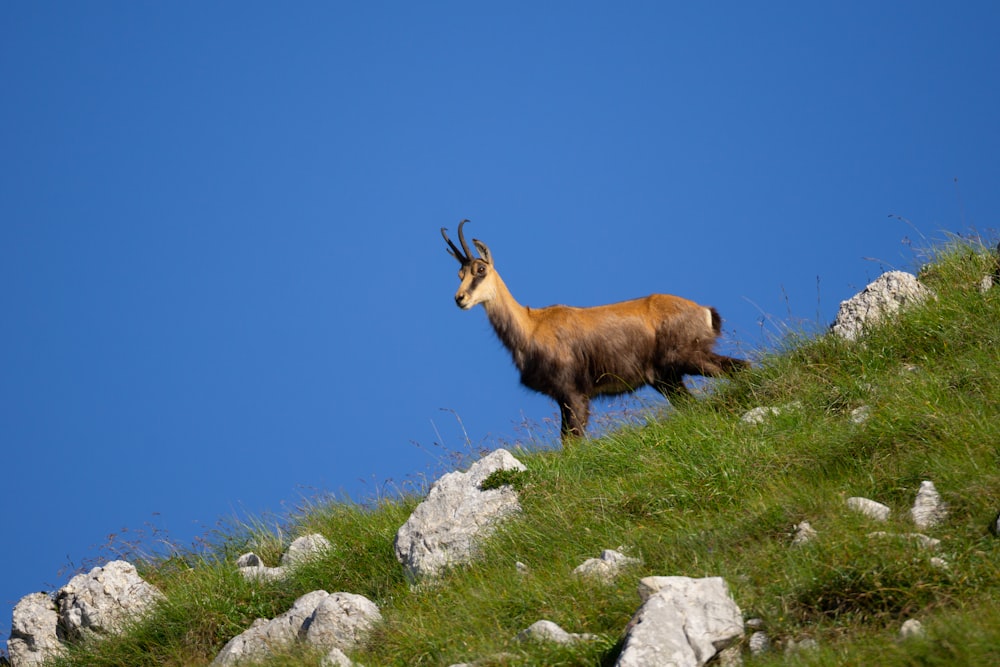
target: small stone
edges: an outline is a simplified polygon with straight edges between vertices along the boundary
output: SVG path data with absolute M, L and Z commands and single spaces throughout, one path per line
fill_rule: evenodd
M 784 651 L 787 656 L 806 651 L 813 651 L 819 648 L 818 642 L 812 638 L 807 637 L 799 640 L 789 640 Z
M 773 407 L 756 407 L 743 414 L 740 420 L 743 424 L 753 425 L 762 424 L 768 417 L 780 414 L 780 409 Z
M 866 405 L 853 409 L 850 414 L 850 421 L 854 424 L 859 425 L 864 423 L 869 419 L 871 412 L 871 408 Z
M 869 499 L 861 497 L 852 497 L 847 499 L 846 503 L 848 507 L 878 521 L 887 521 L 891 513 L 891 509 L 885 505 Z
M 796 526 L 794 535 L 792 540 L 792 544 L 798 546 L 806 543 L 818 536 L 817 530 L 813 529 L 808 521 L 802 521 Z
M 771 642 L 769 637 L 764 631 L 756 631 L 749 637 L 749 648 L 751 655 L 758 656 L 769 651 L 771 647 Z
M 924 637 L 926 633 L 921 622 L 915 619 L 909 619 L 902 624 L 899 635 L 902 640 Z
M 640 564 L 641 560 L 626 555 L 616 550 L 607 549 L 602 552 L 601 557 L 588 559 L 572 571 L 578 576 L 596 579 L 609 584 L 623 569 L 627 567 Z
M 332 548 L 331 543 L 322 535 L 317 533 L 297 538 L 291 543 L 281 559 L 281 565 L 288 567 L 292 567 L 317 558 L 321 556 Z
M 936 550 L 940 545 L 940 540 L 918 533 L 911 533 L 899 534 L 882 531 L 876 531 L 868 534 L 868 538 L 899 538 L 915 542 L 923 548 L 930 550 Z
M 560 644 L 570 644 L 581 641 L 588 641 L 596 639 L 597 635 L 569 633 L 554 622 L 546 620 L 541 620 L 536 622 L 518 634 L 516 638 L 520 641 L 542 641 Z
M 946 508 L 932 481 L 922 481 L 911 511 L 911 516 L 916 526 L 921 529 L 931 528 L 939 524 L 946 515 Z

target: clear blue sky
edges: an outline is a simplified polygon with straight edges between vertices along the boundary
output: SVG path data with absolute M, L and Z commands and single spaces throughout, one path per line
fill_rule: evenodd
M 480 309 L 462 313 L 453 302 L 457 268 L 437 230 L 469 217 L 469 234 L 489 243 L 502 276 L 523 304 L 595 305 L 656 292 L 674 293 L 717 307 L 726 320 L 726 350 L 750 355 L 789 323 L 813 328 L 831 322 L 838 305 L 886 268 L 914 269 L 914 252 L 904 239 L 994 228 L 1000 216 L 1000 3 L 868 2 L 820 3 L 531 2 L 319 3 L 6 2 L 0 5 L 0 422 L 6 541 L 0 555 L 0 633 L 7 638 L 11 606 L 24 594 L 59 587 L 114 534 L 149 531 L 185 547 L 226 517 L 280 514 L 317 491 L 362 497 L 437 475 L 455 452 L 539 434 L 551 439 L 555 404 L 524 389 Z

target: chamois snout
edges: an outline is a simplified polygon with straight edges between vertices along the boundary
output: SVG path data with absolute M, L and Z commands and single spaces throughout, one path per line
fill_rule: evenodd
M 461 290 L 456 293 L 454 298 L 457 306 L 462 309 L 465 310 L 470 308 L 470 300 L 466 291 Z

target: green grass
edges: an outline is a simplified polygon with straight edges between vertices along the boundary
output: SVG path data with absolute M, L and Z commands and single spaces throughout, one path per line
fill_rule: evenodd
M 791 340 L 747 372 L 719 385 L 703 399 L 561 451 L 534 448 L 514 452 L 529 470 L 490 481 L 517 485 L 524 512 L 485 543 L 481 560 L 447 573 L 438 585 L 410 588 L 393 554 L 393 536 L 420 498 L 406 496 L 365 504 L 322 502 L 301 510 L 281 535 L 260 526 L 225 533 L 210 550 L 140 563 L 141 572 L 168 596 L 158 610 L 124 635 L 73 649 L 58 665 L 203 665 L 257 617 L 274 617 L 311 589 L 364 594 L 379 605 L 385 620 L 351 658 L 364 665 L 442 665 L 479 660 L 481 665 L 613 665 L 624 628 L 638 607 L 637 580 L 646 575 L 723 576 L 746 616 L 762 618 L 776 649 L 746 661 L 750 665 L 785 664 L 782 647 L 788 640 L 817 639 L 820 649 L 796 655 L 796 665 L 1000 665 L 1000 540 L 986 530 L 1000 507 L 1000 287 L 981 295 L 975 285 L 995 267 L 995 257 L 979 245 L 956 241 L 942 248 L 919 276 L 938 298 L 869 333 L 863 344 L 849 344 L 829 336 Z M 320 531 L 334 544 L 333 550 L 280 583 L 249 583 L 234 571 L 235 555 L 251 548 L 273 566 L 292 536 Z M 936 555 L 948 561 L 947 569 L 931 564 L 931 554 L 903 540 L 868 538 L 870 531 L 912 532 L 908 512 L 921 481 L 932 479 L 951 510 L 944 524 L 927 532 L 943 542 Z M 572 568 L 606 548 L 621 548 L 642 560 L 610 586 L 573 578 Z M 571 631 L 597 634 L 600 639 L 569 648 L 516 642 L 515 634 L 543 617 Z M 886 526 L 845 511 L 844 499 L 862 495 L 890 505 L 894 513 Z M 741 424 L 739 417 L 751 407 L 795 405 L 759 425 Z M 921 619 L 928 633 L 922 640 L 898 641 L 898 627 L 907 617 Z M 794 525 L 807 519 L 820 535 L 807 545 L 791 546 Z M 300 649 L 267 665 L 319 665 L 319 656 Z M 869 408 L 869 419 L 856 425 L 849 414 L 861 405 Z M 514 568 L 518 560 L 530 568 L 526 575 Z

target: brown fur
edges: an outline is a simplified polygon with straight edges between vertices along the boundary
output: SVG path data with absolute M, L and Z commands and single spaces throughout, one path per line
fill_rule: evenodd
M 721 319 L 716 311 L 680 297 L 659 294 L 603 306 L 580 308 L 559 305 L 542 308 L 524 307 L 516 301 L 493 266 L 489 249 L 477 239 L 473 241 L 482 256 L 473 258 L 462 233 L 463 221 L 458 228 L 464 254 L 442 232 L 452 254 L 462 265 L 459 275 L 462 281 L 454 300 L 465 310 L 481 302 L 498 337 L 512 355 L 524 385 L 554 399 L 560 407 L 563 439 L 583 436 L 588 421 L 590 399 L 595 396 L 624 394 L 650 384 L 670 400 L 687 394 L 683 375 L 720 376 L 748 366 L 746 361 L 717 354 L 712 349 L 721 331 Z

